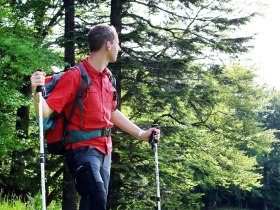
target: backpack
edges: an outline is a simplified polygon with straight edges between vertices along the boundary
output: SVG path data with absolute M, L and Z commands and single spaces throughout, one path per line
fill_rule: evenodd
M 55 112 L 50 115 L 49 117 L 44 119 L 43 124 L 45 134 L 45 138 L 47 143 L 47 149 L 50 154 L 62 155 L 65 151 L 67 129 L 73 115 L 78 104 L 80 111 L 80 115 L 82 118 L 83 110 L 82 101 L 82 97 L 83 93 L 89 89 L 91 85 L 90 80 L 81 64 L 77 64 L 78 69 L 81 71 L 81 75 L 82 79 L 80 85 L 80 86 L 75 99 L 68 119 L 67 119 L 63 110 L 59 114 Z M 47 99 L 53 89 L 54 89 L 64 72 L 59 73 L 54 75 L 46 79 L 45 86 L 44 99 Z M 99 132 L 94 131 L 89 134 L 83 135 L 87 137 L 78 141 L 88 140 L 86 139 L 93 138 L 99 136 Z M 114 87 L 116 87 L 116 81 L 109 70 L 109 79 Z M 118 105 L 118 101 L 117 92 L 115 92 L 112 100 L 117 100 Z M 72 67 L 67 70 L 76 70 L 76 67 Z M 67 140 L 68 143 L 71 140 L 67 139 Z M 76 143 L 74 141 L 69 143 Z M 81 130 L 76 132 L 82 132 Z M 94 135 L 91 134 L 94 133 Z

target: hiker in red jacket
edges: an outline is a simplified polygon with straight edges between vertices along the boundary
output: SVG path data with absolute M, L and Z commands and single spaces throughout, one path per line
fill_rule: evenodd
M 118 53 L 121 51 L 118 35 L 115 28 L 112 26 L 100 24 L 93 27 L 88 34 L 88 42 L 90 51 L 90 55 L 80 63 L 84 68 L 92 84 L 89 89 L 83 100 L 83 114 L 81 115 L 78 106 L 75 110 L 74 114 L 68 127 L 68 132 L 97 133 L 101 133 L 101 135 L 92 137 L 73 143 L 66 143 L 66 150 L 65 155 L 68 167 L 74 177 L 77 190 L 81 196 L 80 206 L 80 210 L 106 210 L 106 205 L 110 175 L 112 144 L 111 135 L 111 128 L 115 125 L 124 131 L 143 140 L 148 142 L 149 138 L 153 131 L 155 132 L 155 139 L 159 140 L 160 136 L 160 130 L 156 128 L 150 128 L 144 131 L 132 122 L 117 109 L 117 102 L 114 96 L 116 90 L 112 85 L 107 67 L 108 63 L 112 63 L 116 61 Z M 67 118 L 70 114 L 72 106 L 81 81 L 80 71 L 66 71 L 62 76 L 56 86 L 47 99 L 42 101 L 43 111 L 43 117 L 46 118 L 54 112 L 60 113 L 63 109 Z M 37 71 L 32 74 L 31 79 L 32 90 L 34 94 L 34 105 L 37 110 L 38 95 L 36 91 L 37 86 L 44 86 L 46 73 Z

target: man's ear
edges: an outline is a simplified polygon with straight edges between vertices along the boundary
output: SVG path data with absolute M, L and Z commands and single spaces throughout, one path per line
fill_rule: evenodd
M 106 49 L 109 50 L 111 49 L 111 45 L 110 41 L 106 41 L 105 44 Z

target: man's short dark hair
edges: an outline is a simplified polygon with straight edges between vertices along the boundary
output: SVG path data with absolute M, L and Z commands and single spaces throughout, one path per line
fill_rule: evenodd
M 109 41 L 112 43 L 115 37 L 114 36 L 114 32 L 116 29 L 112 26 L 104 24 L 99 24 L 97 25 L 96 25 L 89 31 L 88 36 L 88 43 L 90 52 L 98 51 L 102 47 L 105 42 Z

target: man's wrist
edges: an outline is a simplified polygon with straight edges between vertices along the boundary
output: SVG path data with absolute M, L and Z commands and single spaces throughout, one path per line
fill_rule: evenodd
M 137 134 L 137 136 L 140 140 L 144 132 L 142 129 L 140 129 Z

